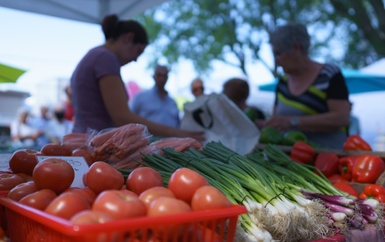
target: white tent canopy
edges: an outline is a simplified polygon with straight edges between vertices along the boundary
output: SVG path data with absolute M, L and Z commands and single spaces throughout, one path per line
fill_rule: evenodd
M 373 74 L 378 75 L 385 76 L 385 58 L 383 58 L 361 69 L 362 72 L 369 74 Z
M 116 14 L 121 18 L 128 19 L 148 9 L 161 4 L 168 0 L 0 0 L 0 6 L 25 11 L 42 14 L 90 23 L 100 23 L 104 16 L 111 14 Z

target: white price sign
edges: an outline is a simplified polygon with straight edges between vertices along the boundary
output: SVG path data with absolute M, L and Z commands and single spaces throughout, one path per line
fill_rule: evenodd
M 71 186 L 72 187 L 77 187 L 81 188 L 85 187 L 83 183 L 82 178 L 84 174 L 89 168 L 88 164 L 87 163 L 83 157 L 73 156 L 37 156 L 38 162 L 40 162 L 48 158 L 56 158 L 64 160 L 68 162 L 73 167 L 75 174 L 74 180 Z M 12 154 L 0 154 L 0 171 L 9 171 L 9 161 Z

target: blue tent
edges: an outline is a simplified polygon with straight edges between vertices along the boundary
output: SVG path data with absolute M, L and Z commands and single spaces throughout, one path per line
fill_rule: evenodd
M 385 91 L 385 76 L 375 75 L 364 73 L 357 70 L 349 69 L 341 69 L 346 81 L 348 88 L 350 94 L 354 94 L 366 92 L 381 91 Z M 277 82 L 275 79 L 273 83 L 271 83 L 258 86 L 260 91 L 267 91 L 274 92 Z

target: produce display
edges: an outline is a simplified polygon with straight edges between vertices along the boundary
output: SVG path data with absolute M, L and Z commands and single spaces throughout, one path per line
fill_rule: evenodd
M 127 152 L 120 142 L 127 142 L 120 135 L 125 135 L 129 137 L 143 137 L 143 131 L 142 126 L 135 126 L 135 131 L 128 131 L 127 127 L 122 128 L 89 137 L 89 145 L 85 146 L 86 139 L 77 139 L 83 141 L 71 146 L 50 144 L 43 147 L 40 151 L 24 150 L 17 150 L 10 157 L 10 171 L 3 173 L 0 182 L 4 191 L 10 190 L 6 195 L 10 200 L 67 221 L 63 226 L 74 225 L 91 225 L 113 223 L 139 218 L 148 219 L 147 224 L 154 224 L 149 228 L 138 228 L 130 232 L 122 231 L 119 238 L 112 232 L 109 238 L 102 241 L 221 241 L 225 240 L 232 241 L 236 226 L 234 219 L 234 206 L 226 196 L 218 189 L 210 185 L 206 178 L 194 171 L 187 168 L 174 171 L 174 175 L 168 180 L 164 180 L 159 171 L 149 167 L 141 166 L 138 162 L 143 155 L 136 155 L 122 162 L 116 162 L 116 152 L 123 154 L 122 159 L 136 153 L 139 147 Z M 139 145 L 148 154 L 163 154 L 162 147 L 171 147 L 175 150 L 184 150 L 190 148 L 200 149 L 201 145 L 195 140 L 187 138 L 172 138 Z M 90 156 L 94 159 L 86 161 L 91 165 L 83 176 L 84 188 L 70 187 L 74 179 L 74 168 L 67 162 L 59 157 L 70 156 L 80 149 L 87 152 L 85 158 Z M 130 174 L 123 173 L 116 169 L 117 163 L 119 167 L 131 167 Z M 165 221 L 159 225 L 159 220 L 152 220 L 160 216 L 168 216 L 169 222 Z M 180 214 L 184 219 L 182 225 L 177 218 L 171 219 L 173 215 Z M 197 182 L 185 182 L 184 178 L 187 174 Z M 49 156 L 38 163 L 37 156 Z M 236 220 L 239 214 L 247 210 L 237 210 Z M 207 216 L 200 218 L 204 212 L 209 212 Z M 103 161 L 93 157 L 103 157 Z M 216 198 L 214 203 L 210 194 Z M 227 230 L 232 223 L 233 229 Z M 106 237 L 106 233 L 99 235 Z M 187 218 L 192 219 L 186 223 Z M 110 152 L 114 155 L 108 156 Z
M 229 211 L 235 206 L 244 208 L 243 213 L 236 214 L 238 222 L 232 233 L 229 218 L 215 225 L 208 220 L 204 222 L 195 217 L 194 223 L 172 224 L 160 224 L 142 231 L 116 233 L 104 241 L 238 241 L 310 241 L 338 234 L 343 235 L 352 230 L 382 230 L 385 199 L 385 186 L 375 183 L 385 169 L 384 161 L 380 157 L 370 154 L 342 156 L 332 153 L 317 153 L 317 146 L 307 141 L 304 135 L 296 131 L 280 136 L 273 130 L 266 130 L 261 139 L 267 142 L 263 149 L 255 149 L 247 155 L 240 155 L 218 142 L 209 142 L 203 146 L 196 140 L 189 138 L 168 138 L 151 142 L 146 126 L 131 124 L 122 127 L 89 134 L 71 134 L 64 137 L 62 145 L 49 144 L 38 150 L 17 150 L 11 156 L 9 162 L 10 170 L 0 173 L 0 190 L 7 191 L 7 199 L 13 203 L 23 205 L 57 218 L 67 226 L 101 225 L 146 218 L 181 216 L 190 219 L 189 214 L 223 210 Z M 71 187 L 74 177 L 74 168 L 67 162 L 59 157 L 82 156 L 89 166 L 82 176 L 83 188 Z M 353 136 L 348 138 L 344 146 L 351 150 L 371 150 L 360 137 Z M 284 151 L 271 141 L 291 146 L 289 151 Z M 356 191 L 351 182 L 362 184 L 362 191 Z M 39 162 L 38 156 L 51 156 Z M 2 197 L 3 204 L 10 205 Z
M 166 180 L 174 170 L 183 167 L 188 167 L 197 171 L 207 178 L 211 184 L 221 190 L 233 203 L 245 205 L 249 213 L 240 216 L 240 226 L 236 241 L 270 241 L 274 240 L 287 241 L 313 240 L 336 234 L 343 234 L 349 229 L 364 229 L 371 226 L 381 228 L 382 224 L 382 207 L 377 200 L 373 199 L 364 200 L 350 195 L 336 188 L 323 176 L 318 175 L 314 166 L 295 162 L 286 154 L 272 145 L 267 146 L 264 151 L 256 151 L 246 156 L 242 156 L 225 147 L 219 143 L 212 142 L 205 145 L 200 152 L 192 150 L 184 152 L 177 152 L 172 149 L 165 149 L 165 156 L 153 155 L 146 155 L 143 159 L 143 165 L 152 167 L 160 172 Z

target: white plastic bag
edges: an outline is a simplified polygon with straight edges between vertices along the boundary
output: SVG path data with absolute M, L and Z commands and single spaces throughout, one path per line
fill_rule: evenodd
M 223 94 L 212 93 L 213 94 L 201 96 L 193 102 L 184 104 L 184 116 L 181 122 L 181 128 L 183 129 L 197 131 L 205 131 L 206 138 L 206 142 L 215 141 L 219 141 L 227 147 L 242 155 L 249 153 L 257 144 L 259 139 L 260 133 L 259 129 L 251 121 L 236 105 Z

